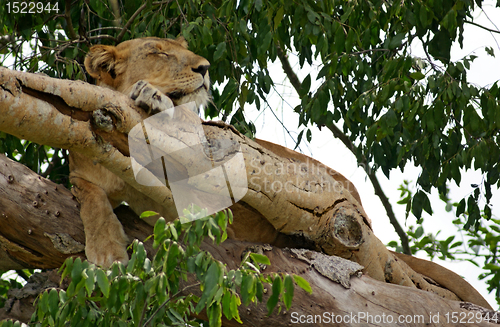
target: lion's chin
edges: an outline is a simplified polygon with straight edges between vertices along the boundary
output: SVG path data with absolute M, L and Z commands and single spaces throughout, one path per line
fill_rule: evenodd
M 178 99 L 172 99 L 175 106 L 185 104 L 192 102 L 195 102 L 196 106 L 196 113 L 198 113 L 200 107 L 206 107 L 209 101 L 209 97 L 208 93 L 204 87 L 202 86 L 195 91 L 191 93 L 187 94 L 183 96 Z

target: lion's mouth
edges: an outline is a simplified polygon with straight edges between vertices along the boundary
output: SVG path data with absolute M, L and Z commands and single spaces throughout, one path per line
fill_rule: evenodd
M 166 94 L 170 99 L 175 100 L 179 100 L 183 97 L 190 94 L 194 94 L 202 90 L 208 91 L 207 85 L 203 84 L 202 85 L 193 91 L 194 92 L 187 93 L 184 91 L 178 90 L 170 92 Z
M 186 95 L 186 93 L 182 91 L 174 91 L 166 94 L 170 99 L 174 100 L 178 100 L 182 98 L 182 97 Z

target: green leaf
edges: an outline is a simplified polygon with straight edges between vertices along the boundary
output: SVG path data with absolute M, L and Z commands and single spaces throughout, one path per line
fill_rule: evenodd
M 310 23 L 313 24 L 317 24 L 316 19 L 319 19 L 319 15 L 315 12 L 311 10 L 310 9 L 307 13 L 307 17 Z
M 392 38 L 391 38 L 389 42 L 388 47 L 391 50 L 393 50 L 397 48 L 401 45 L 402 41 L 406 36 L 406 34 L 405 32 L 401 32 L 397 34 Z
M 301 130 L 297 138 L 297 141 L 294 148 L 293 148 L 294 150 L 297 149 L 298 145 L 299 146 L 303 136 L 304 130 Z
M 463 198 L 459 203 L 456 210 L 456 217 L 458 217 L 465 212 L 466 204 L 465 198 Z
M 338 55 L 340 56 L 341 53 L 344 52 L 345 48 L 345 44 L 346 32 L 345 34 L 344 29 L 341 25 L 336 31 L 334 39 L 335 44 L 335 48 L 337 52 Z
M 262 0 L 255 0 L 255 9 L 259 12 L 260 12 L 262 8 L 263 2 Z
M 417 240 L 418 239 L 422 236 L 424 231 L 422 227 L 423 226 L 419 226 L 416 230 L 414 234 L 414 236 Z
M 156 222 L 154 226 L 154 242 L 153 247 L 156 248 L 163 242 L 166 236 L 165 235 L 166 222 L 164 218 L 160 217 Z
M 94 269 L 90 268 L 87 268 L 85 271 L 87 277 L 85 281 L 85 287 L 87 291 L 87 295 L 90 297 L 95 287 L 95 280 Z
M 276 307 L 283 288 L 282 278 L 281 280 L 280 276 L 276 275 L 273 282 L 272 287 L 272 293 L 268 300 L 266 304 L 268 311 L 268 315 L 271 315 L 272 311 Z
M 307 129 L 306 136 L 307 141 L 310 142 L 311 142 L 312 136 L 311 130 L 309 129 Z
M 276 14 L 274 18 L 274 29 L 278 29 L 277 28 L 280 24 L 284 17 L 284 7 L 280 7 L 276 12 Z
M 293 280 L 291 276 L 287 274 L 284 279 L 284 282 L 285 292 L 283 296 L 283 301 L 285 305 L 287 310 L 289 310 L 292 304 L 292 300 L 294 295 L 294 284 Z
M 233 317 L 237 322 L 242 323 L 241 319 L 239 315 L 238 308 L 241 304 L 241 300 L 240 299 L 236 294 L 232 294 L 231 299 L 230 307 L 231 311 Z
M 220 306 L 216 304 L 213 304 L 208 308 L 207 312 L 208 316 L 209 324 L 210 327 L 219 327 L 221 326 L 221 322 L 222 314 Z
M 293 275 L 293 277 L 298 286 L 302 288 L 305 291 L 310 294 L 312 294 L 312 289 L 310 285 L 307 280 L 306 280 L 302 277 L 297 275 Z
M 302 83 L 301 88 L 299 92 L 299 96 L 304 97 L 305 95 L 306 97 L 309 92 L 311 84 L 311 77 L 309 73 L 304 79 Z
M 452 43 L 453 38 L 450 37 L 449 31 L 445 29 L 442 29 L 435 33 L 433 38 L 431 40 L 428 45 L 428 52 L 435 58 L 443 62 L 444 63 L 448 63 L 450 60 L 450 51 Z
M 233 314 L 231 310 L 231 292 L 226 289 L 224 292 L 224 294 L 222 300 L 222 307 L 224 316 L 229 320 L 230 320 L 233 318 Z
M 224 42 L 222 42 L 218 44 L 216 50 L 214 54 L 214 61 L 215 61 L 219 60 L 226 51 L 226 43 Z
M 216 262 L 212 262 L 205 276 L 204 281 L 204 290 L 201 298 L 196 307 L 196 313 L 200 313 L 206 305 L 210 305 L 213 297 L 216 293 L 219 287 L 218 284 L 221 278 L 222 278 L 220 269 Z
M 170 276 L 174 272 L 178 265 L 177 263 L 178 261 L 179 251 L 179 247 L 177 243 L 173 242 L 170 246 L 168 252 L 167 259 L 165 263 L 164 271 L 167 276 Z
M 421 80 L 425 78 L 425 75 L 420 71 L 416 71 L 418 72 L 414 72 L 410 74 L 410 77 L 416 80 Z
M 423 191 L 419 190 L 415 195 L 413 198 L 412 203 L 412 212 L 417 219 L 420 219 L 421 217 L 422 210 L 424 210 L 428 213 L 432 215 L 432 211 L 431 207 L 430 202 L 427 196 Z
M 172 222 L 170 225 L 169 223 L 169 227 L 171 234 L 172 240 L 177 241 L 178 239 L 178 235 L 177 230 Z
M 487 262 L 484 266 L 484 269 L 489 270 L 496 271 L 500 271 L 500 266 L 494 264 L 488 263 Z
M 271 265 L 269 258 L 267 256 L 255 253 L 250 253 L 250 257 L 258 264 Z
M 82 277 L 82 273 L 83 269 L 82 266 L 82 262 L 80 258 L 76 258 L 73 264 L 71 274 L 72 283 L 74 284 L 78 284 Z
M 411 211 L 412 205 L 412 200 L 410 196 L 408 197 L 409 199 L 406 205 L 405 212 L 405 220 L 408 219 L 409 215 Z
M 55 319 L 57 313 L 59 308 L 59 296 L 57 290 L 54 288 L 52 288 L 49 293 L 48 296 L 48 307 L 53 318 Z
M 263 301 L 264 287 L 262 281 L 259 279 L 257 279 L 256 284 L 256 294 L 255 294 L 258 301 L 261 302 Z
M 243 304 L 247 306 L 253 299 L 254 294 L 255 296 L 256 290 L 256 284 L 255 276 L 252 274 L 248 274 L 243 276 L 241 286 L 241 299 Z
M 424 7 L 426 6 L 421 6 L 420 9 L 419 14 L 419 18 L 423 28 L 427 27 L 429 20 L 428 21 L 428 16 L 427 9 Z
M 157 215 L 158 215 L 158 213 L 153 211 L 143 211 L 145 212 L 141 213 L 140 218 L 142 219 Z
M 495 57 L 494 50 L 492 47 L 485 47 L 485 52 L 486 50 L 487 54 L 493 57 Z
M 61 279 L 60 283 L 62 283 L 62 282 L 66 276 L 67 276 L 71 273 L 73 264 L 73 259 L 74 258 L 70 257 L 66 259 L 64 263 L 61 267 L 59 271 L 61 274 Z M 61 272 L 62 270 L 62 274 Z
M 97 269 L 96 272 L 97 281 L 98 285 L 102 292 L 105 297 L 107 298 L 109 297 L 110 289 L 109 282 L 105 272 L 101 269 Z

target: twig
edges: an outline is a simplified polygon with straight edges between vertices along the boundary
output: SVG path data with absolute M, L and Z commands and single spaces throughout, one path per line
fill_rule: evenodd
M 491 29 L 476 23 L 471 21 L 465 20 L 464 22 L 478 27 L 492 33 L 495 33 L 500 34 L 500 31 L 498 30 Z
M 176 2 L 179 8 L 179 11 L 181 14 L 186 23 L 189 23 L 188 19 L 186 17 L 183 12 L 179 3 L 178 0 L 176 0 Z
M 264 100 L 271 112 L 274 116 L 277 121 L 280 122 L 280 123 L 282 127 L 294 142 L 296 142 L 296 141 L 284 124 L 277 116 L 272 109 L 272 108 L 267 99 L 264 99 Z M 299 145 L 299 150 L 301 150 Z
M 176 297 L 181 294 L 188 289 L 195 286 L 199 286 L 200 284 L 200 282 L 193 284 L 185 287 L 172 296 L 158 307 L 157 309 L 146 322 L 143 326 L 143 327 L 147 327 L 148 325 L 154 317 L 158 314 L 160 310 L 168 304 L 168 302 L 169 302 Z M 140 326 L 142 322 L 142 320 L 140 324 L 139 322 L 139 326 Z
M 387 49 L 369 49 L 360 51 L 355 52 L 345 53 L 344 54 L 350 55 L 350 56 L 362 54 L 372 52 L 391 52 L 391 50 Z
M 440 72 L 439 68 L 433 61 L 429 53 L 428 52 L 424 42 L 420 37 L 420 40 L 424 46 L 423 45 L 423 49 L 430 64 L 433 70 L 437 72 Z
M 114 29 L 118 30 L 122 30 L 122 27 L 110 26 L 104 26 L 106 27 L 102 27 L 94 29 L 93 29 L 87 32 L 90 34 L 90 33 L 99 32 L 103 30 Z

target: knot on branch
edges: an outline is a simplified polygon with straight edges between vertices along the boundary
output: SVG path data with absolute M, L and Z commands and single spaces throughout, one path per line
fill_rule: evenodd
M 81 252 L 85 250 L 85 246 L 79 242 L 73 239 L 69 234 L 65 233 L 56 233 L 54 234 L 44 233 L 44 236 L 48 237 L 52 242 L 55 248 L 60 252 L 64 254 L 73 254 Z
M 358 249 L 363 242 L 363 237 L 362 230 L 361 226 L 355 216 L 346 212 L 342 207 L 335 213 L 333 218 L 334 220 L 334 238 L 344 246 L 349 249 L 353 250 Z
M 94 111 L 92 115 L 93 121 L 94 126 L 106 132 L 110 132 L 112 131 L 114 127 L 113 123 L 113 119 L 104 111 L 100 109 Z

